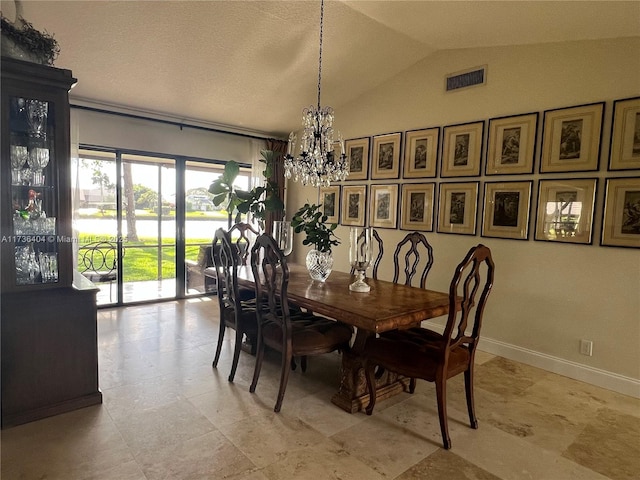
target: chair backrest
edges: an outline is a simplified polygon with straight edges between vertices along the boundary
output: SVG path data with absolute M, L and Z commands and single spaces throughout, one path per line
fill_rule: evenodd
M 217 274 L 217 295 L 220 307 L 221 318 L 220 322 L 224 321 L 222 317 L 223 312 L 227 309 L 236 309 L 240 299 L 237 278 L 237 258 L 235 246 L 231 242 L 230 234 L 220 227 L 215 233 L 212 250 Z
M 78 248 L 78 251 L 81 256 L 79 265 L 78 265 L 80 273 L 90 272 L 103 275 L 107 275 L 116 272 L 118 267 L 118 253 L 117 244 L 113 242 L 103 241 L 89 243 Z
M 372 267 L 373 265 L 372 272 L 372 278 L 377 279 L 378 277 L 378 272 L 381 260 L 384 252 L 383 241 L 376 229 L 372 229 L 372 236 L 376 243 L 377 247 L 377 254 L 373 262 Z M 353 266 L 351 269 L 351 275 L 355 275 L 355 269 Z
M 243 222 L 240 222 L 233 225 L 229 231 L 229 235 L 233 236 L 234 231 L 238 231 L 240 236 L 238 238 L 235 242 L 235 245 L 238 253 L 239 261 L 239 265 L 247 265 L 247 261 L 249 257 L 251 243 L 251 239 L 248 233 L 252 233 L 257 236 L 261 233 L 251 225 Z
M 262 234 L 256 239 L 252 248 L 250 262 L 255 282 L 256 298 L 267 300 L 268 310 L 256 309 L 259 327 L 267 320 L 274 322 L 281 326 L 286 338 L 291 338 L 290 314 L 287 295 L 289 276 L 289 269 L 285 257 L 273 237 L 267 234 Z
M 494 266 L 490 249 L 484 245 L 480 244 L 471 248 L 464 259 L 457 267 L 450 285 L 449 296 L 449 314 L 443 337 L 449 350 L 466 343 L 473 354 L 479 337 L 485 305 L 493 284 L 494 276 Z M 480 296 L 476 301 L 476 298 L 480 291 Z M 459 301 L 460 309 L 456 308 Z
M 417 232 L 412 232 L 407 234 L 403 240 L 399 242 L 394 253 L 394 272 L 393 283 L 398 283 L 400 276 L 400 262 L 402 250 L 407 249 L 403 257 L 405 280 L 404 285 L 412 285 L 412 281 L 414 277 L 418 272 L 418 267 L 421 261 L 420 252 L 420 245 L 424 251 L 426 258 L 424 265 L 420 270 L 420 280 L 419 284 L 420 288 L 425 288 L 427 276 L 433 264 L 433 251 L 432 247 L 428 242 L 424 234 Z

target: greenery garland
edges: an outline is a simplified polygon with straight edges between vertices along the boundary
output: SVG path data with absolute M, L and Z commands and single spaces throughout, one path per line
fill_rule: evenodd
M 47 65 L 53 65 L 54 61 L 58 56 L 60 52 L 60 47 L 54 37 L 46 32 L 42 33 L 37 30 L 28 22 L 21 17 L 19 17 L 16 23 L 21 22 L 23 28 L 19 28 L 11 22 L 0 12 L 1 34 L 12 40 L 18 45 L 24 48 L 33 54 L 38 58 L 43 59 Z

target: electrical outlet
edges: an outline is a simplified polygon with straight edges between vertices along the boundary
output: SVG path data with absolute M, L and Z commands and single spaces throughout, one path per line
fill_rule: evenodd
M 593 352 L 593 342 L 591 341 L 582 339 L 581 341 L 580 339 L 580 353 L 587 356 L 592 356 Z

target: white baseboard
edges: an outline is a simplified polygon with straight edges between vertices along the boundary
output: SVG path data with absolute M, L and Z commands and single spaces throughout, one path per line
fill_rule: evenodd
M 599 369 L 510 344 L 482 336 L 478 345 L 479 350 L 526 364 L 577 380 L 640 399 L 640 380 Z M 426 321 L 425 325 L 429 328 L 441 332 L 444 326 Z

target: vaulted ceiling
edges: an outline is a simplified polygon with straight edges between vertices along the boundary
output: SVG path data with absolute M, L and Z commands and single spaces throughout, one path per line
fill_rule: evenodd
M 72 90 L 72 101 L 110 108 L 124 107 L 147 114 L 157 113 L 182 121 L 232 127 L 236 130 L 280 136 L 299 128 L 302 108 L 317 102 L 320 1 L 27 1 L 21 3 L 24 18 L 39 30 L 53 34 L 62 48 L 55 66 L 71 69 L 79 84 Z M 326 0 L 322 67 L 322 103 L 338 109 L 417 63 L 442 50 L 640 36 L 640 1 L 348 1 Z M 3 14 L 12 21 L 15 16 L 14 1 L 1 0 Z

